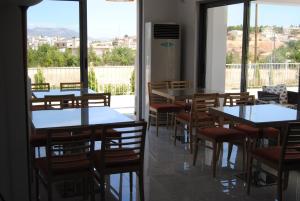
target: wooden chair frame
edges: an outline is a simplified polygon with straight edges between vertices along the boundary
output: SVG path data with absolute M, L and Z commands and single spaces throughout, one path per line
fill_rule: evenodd
M 260 157 L 251 153 L 254 153 L 249 149 L 249 154 L 247 171 L 247 194 L 250 194 L 251 183 L 252 171 L 253 160 L 255 159 L 259 161 L 276 170 L 277 170 L 277 200 L 280 201 L 284 200 L 283 191 L 287 188 L 289 172 L 291 170 L 299 170 L 300 166 L 300 122 L 296 122 L 292 123 L 289 123 L 284 130 L 285 130 L 278 162 L 277 163 L 268 159 Z M 287 163 L 289 156 L 296 156 L 289 162 Z M 264 148 L 265 150 L 271 148 Z
M 60 83 L 60 90 L 79 90 L 83 88 L 83 83 L 81 82 L 67 82 L 65 83 Z
M 76 107 L 76 100 L 74 94 L 70 94 L 68 95 L 46 95 L 44 99 L 45 101 L 45 108 L 50 109 L 57 109 L 72 108 Z
M 31 85 L 31 90 L 32 92 L 39 91 L 49 91 L 50 89 L 50 84 L 48 83 L 34 83 L 32 84 Z
M 174 113 L 175 110 L 173 109 L 163 111 L 165 112 L 161 112 L 150 106 L 153 104 L 168 104 L 171 106 L 177 107 L 176 106 L 175 104 L 171 104 L 170 102 L 171 101 L 166 98 L 152 93 L 152 89 L 167 89 L 169 84 L 165 81 L 161 82 L 149 82 L 148 84 L 149 104 L 148 126 L 148 130 L 149 130 L 151 122 L 151 119 L 155 119 L 156 129 L 156 133 L 158 137 L 158 129 L 160 124 L 165 121 L 165 122 L 168 127 L 169 121 L 169 114 Z
M 211 94 L 195 94 L 192 100 L 192 108 L 190 112 L 189 111 L 190 119 L 192 121 L 187 121 L 176 116 L 175 119 L 174 145 L 176 145 L 177 131 L 177 125 L 179 124 L 186 125 L 187 127 L 187 132 L 189 136 L 190 148 L 191 153 L 193 153 L 194 142 L 193 137 L 194 139 L 193 132 L 193 128 L 196 128 L 205 127 L 212 122 L 216 121 L 215 120 L 212 116 L 211 119 L 207 119 L 203 118 L 203 115 L 208 115 L 208 111 L 210 107 L 218 107 L 219 105 L 219 94 L 215 93 Z
M 130 174 L 130 191 L 132 194 L 132 174 L 134 171 L 138 175 L 139 181 L 139 188 L 140 200 L 144 201 L 144 154 L 146 133 L 147 123 L 143 121 L 134 122 L 120 123 L 108 125 L 103 127 L 101 143 L 101 152 L 97 152 L 100 154 L 95 154 L 95 162 L 96 172 L 96 180 L 100 183 L 101 195 L 101 200 L 105 201 L 105 191 L 104 187 L 105 179 L 105 175 L 129 172 Z M 113 136 L 112 134 L 117 134 L 118 137 Z
M 77 99 L 77 103 L 78 107 L 82 107 L 97 106 L 106 106 L 110 107 L 111 99 L 111 94 L 109 93 L 96 93 L 94 94 L 84 94 L 79 98 Z
M 34 159 L 34 163 L 36 183 L 36 197 L 39 201 L 39 180 L 44 185 L 48 192 L 48 200 L 53 201 L 53 183 L 60 181 L 63 181 L 80 177 L 88 178 L 88 188 L 91 193 L 91 200 L 94 200 L 94 179 L 92 160 L 95 145 L 94 134 L 97 127 L 67 127 L 69 128 L 48 129 L 47 131 L 46 157 Z

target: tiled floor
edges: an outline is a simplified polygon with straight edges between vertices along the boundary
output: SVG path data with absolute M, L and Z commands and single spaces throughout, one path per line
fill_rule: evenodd
M 173 144 L 173 140 L 170 140 L 171 130 L 161 129 L 159 137 L 156 137 L 154 127 L 147 135 L 145 163 L 145 196 L 147 201 L 230 201 L 275 201 L 276 186 L 260 187 L 253 187 L 250 196 L 246 194 L 244 182 L 236 176 L 242 170 L 241 159 L 241 154 L 237 147 L 234 148 L 230 162 L 227 162 L 227 145 L 224 145 L 224 149 L 221 154 L 222 160 L 218 163 L 217 176 L 214 180 L 212 176 L 211 160 L 212 156 L 211 150 L 202 146 L 199 151 L 196 167 L 192 165 L 192 156 L 187 149 L 186 144 L 178 143 L 176 147 Z M 134 191 L 131 196 L 129 192 L 129 183 L 128 174 L 121 175 L 111 175 L 109 184 L 110 188 L 107 194 L 107 200 L 110 201 L 116 200 L 129 201 L 139 200 L 137 195 L 134 178 Z M 286 201 L 300 201 L 300 174 L 296 172 L 290 172 L 289 186 L 286 195 Z M 55 200 L 82 200 L 81 196 L 67 199 L 62 199 L 57 196 Z M 95 200 L 100 200 L 99 194 Z M 111 188 L 115 189 L 114 194 Z M 120 177 L 122 185 L 120 187 Z M 47 200 L 45 196 L 42 200 Z

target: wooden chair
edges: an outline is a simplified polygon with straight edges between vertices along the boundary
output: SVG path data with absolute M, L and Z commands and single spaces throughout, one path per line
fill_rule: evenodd
M 48 129 L 47 134 L 46 157 L 38 158 L 34 159 L 34 165 L 36 181 L 36 197 L 39 201 L 39 180 L 44 185 L 48 193 L 48 200 L 53 201 L 53 183 L 67 180 L 81 178 L 86 179 L 88 185 L 83 185 L 83 187 L 89 186 L 87 192 L 91 192 L 91 200 L 94 200 L 94 190 L 93 173 L 92 156 L 94 152 L 94 141 L 93 137 L 96 127 L 86 127 L 82 128 L 76 127 L 71 128 L 55 129 Z
M 277 200 L 280 201 L 284 200 L 283 191 L 287 188 L 289 172 L 291 170 L 299 170 L 300 166 L 300 123 L 298 122 L 296 123 L 289 123 L 288 127 L 283 137 L 282 146 L 263 148 L 258 148 L 251 151 L 249 157 L 247 177 L 247 191 L 248 195 L 250 192 L 252 177 L 252 165 L 254 159 L 272 168 L 273 169 L 277 170 Z
M 83 88 L 83 83 L 81 82 L 71 82 L 67 83 L 60 83 L 60 89 L 63 90 L 78 90 Z
M 31 111 L 44 110 L 48 109 L 45 104 L 45 98 L 32 98 L 31 101 L 31 107 L 30 109 Z
M 187 89 L 191 87 L 191 85 L 190 81 L 170 81 L 169 84 L 169 88 L 174 90 L 179 89 Z M 191 105 L 190 101 L 185 98 L 182 98 L 178 99 L 178 97 L 174 103 L 183 107 L 184 107 L 186 111 L 190 111 L 191 109 Z
M 138 121 L 140 122 L 121 123 L 104 126 L 102 134 L 101 145 L 101 151 L 95 151 L 94 162 L 97 174 L 96 175 L 96 180 L 100 183 L 101 193 L 101 201 L 105 201 L 105 175 L 120 173 L 130 172 L 130 193 L 132 193 L 132 173 L 135 172 L 137 173 L 139 180 L 139 186 L 140 200 L 144 201 L 144 181 L 143 177 L 144 171 L 144 155 L 145 139 L 147 123 L 143 121 Z M 119 137 L 111 137 L 117 133 L 119 134 Z
M 31 84 L 31 91 L 49 91 L 50 89 L 50 84 L 48 83 L 33 83 L 35 84 Z
M 97 93 L 93 94 L 83 94 L 77 101 L 77 105 L 80 107 L 99 106 L 110 106 L 111 98 L 111 94 L 109 93 Z
M 168 83 L 166 82 L 148 82 L 149 105 L 148 130 L 152 121 L 153 117 L 156 121 L 156 133 L 158 137 L 158 131 L 159 125 L 162 121 L 162 120 L 166 119 L 168 125 L 168 114 L 175 113 L 176 113 L 183 109 L 182 106 L 171 103 L 165 98 L 152 93 L 153 88 L 154 89 L 167 89 L 168 87 Z M 166 116 L 164 118 L 163 114 L 164 115 Z
M 210 107 L 215 107 L 219 106 L 218 94 L 214 93 L 215 94 L 195 94 L 193 99 L 192 102 L 192 108 L 190 112 L 182 112 L 177 114 L 175 118 L 175 122 L 174 145 L 176 145 L 177 135 L 177 126 L 178 124 L 182 124 L 183 126 L 187 125 L 187 132 L 189 136 L 190 148 L 192 154 L 193 150 L 193 128 L 202 127 L 207 125 L 207 122 L 213 122 L 215 118 L 210 115 L 209 115 L 208 111 Z
M 212 143 L 213 155 L 212 161 L 213 173 L 213 177 L 217 176 L 216 175 L 216 168 L 220 153 L 222 147 L 224 142 L 229 142 L 227 143 L 231 144 L 245 140 L 245 138 L 246 134 L 242 131 L 238 130 L 234 128 L 228 128 L 220 127 L 220 125 L 217 127 L 214 119 L 214 121 L 209 124 L 208 122 L 205 128 L 203 125 L 203 127 L 197 128 L 197 133 L 195 145 L 195 150 L 193 162 L 194 166 L 196 163 L 197 156 L 198 150 L 198 145 L 200 140 L 209 141 Z M 243 149 L 243 168 L 245 165 L 245 161 L 246 146 L 244 146 Z M 230 156 L 228 156 L 229 160 Z
M 247 104 L 251 104 L 255 102 L 255 97 L 249 95 L 249 92 L 242 92 L 238 93 L 226 93 L 224 94 L 224 98 L 223 105 L 226 106 L 230 106 L 239 105 L 243 104 L 243 102 Z
M 169 88 L 174 89 L 183 89 L 190 88 L 191 86 L 189 81 L 170 81 L 169 84 Z
M 46 95 L 45 98 L 45 108 L 50 109 L 57 109 L 72 108 L 76 107 L 76 100 L 74 94 L 71 94 L 67 95 Z

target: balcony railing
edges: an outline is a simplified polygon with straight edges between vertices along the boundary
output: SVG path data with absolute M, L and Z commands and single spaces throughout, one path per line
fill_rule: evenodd
M 300 63 L 257 63 L 255 64 L 248 64 L 248 88 L 257 88 L 262 86 L 269 85 L 285 84 L 288 86 L 298 86 L 298 77 L 299 73 Z M 240 87 L 241 64 L 226 64 L 226 74 L 225 89 L 236 89 Z

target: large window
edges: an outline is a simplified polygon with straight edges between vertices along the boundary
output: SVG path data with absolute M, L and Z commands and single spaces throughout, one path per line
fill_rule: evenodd
M 285 84 L 290 91 L 298 91 L 298 75 L 300 64 L 300 26 L 299 28 L 300 20 L 300 6 L 279 4 L 260 4 L 252 1 L 251 6 L 251 20 L 249 32 L 250 32 L 249 43 L 248 88 L 249 92 L 255 95 L 257 90 L 261 90 L 261 86 L 268 86 L 272 85 Z M 279 15 L 279 13 L 284 11 L 285 15 Z
M 126 2 L 114 2 L 103 0 L 87 0 L 87 7 L 88 39 L 88 45 L 89 87 L 99 92 L 109 92 L 112 94 L 111 105 L 114 108 L 123 113 L 134 114 L 135 96 L 135 74 L 137 42 L 137 6 L 136 1 Z
M 79 32 L 79 3 L 75 1 L 54 1 L 46 0 L 34 6 L 29 8 L 28 13 L 28 69 L 28 75 L 31 79 L 31 83 L 41 83 L 45 82 L 50 83 L 51 88 L 58 88 L 61 82 L 80 82 L 80 58 L 79 51 L 80 47 Z

